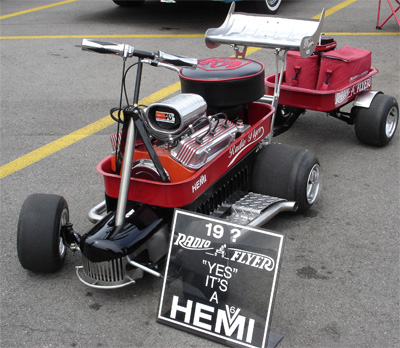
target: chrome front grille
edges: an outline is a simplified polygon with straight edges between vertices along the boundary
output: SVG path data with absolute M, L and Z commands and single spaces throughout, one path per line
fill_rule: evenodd
M 125 267 L 122 258 L 116 259 L 110 261 L 98 262 L 90 262 L 87 258 L 83 257 L 83 271 L 86 276 L 94 280 L 105 282 L 121 282 L 124 278 L 124 269 Z

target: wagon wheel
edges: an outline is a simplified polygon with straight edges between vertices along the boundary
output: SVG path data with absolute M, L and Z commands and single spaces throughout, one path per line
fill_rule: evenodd
M 294 123 L 301 114 L 305 112 L 305 109 L 294 107 L 282 105 L 278 105 L 275 116 L 274 125 L 273 136 L 276 136 L 288 130 Z
M 271 144 L 265 146 L 257 156 L 253 170 L 252 183 L 252 191 L 258 193 L 286 199 L 290 201 L 294 201 L 298 203 L 298 208 L 297 212 L 302 213 L 311 207 L 317 198 L 320 190 L 321 180 L 321 173 L 318 159 L 309 151 L 302 148 L 284 144 Z
M 113 0 L 114 3 L 122 7 L 131 7 L 138 6 L 144 3 L 146 1 L 144 0 Z
M 355 132 L 358 140 L 365 144 L 382 147 L 388 144 L 395 134 L 399 119 L 399 111 L 398 104 L 395 98 L 384 94 L 377 94 L 373 100 L 369 108 L 355 107 L 352 109 L 352 113 L 355 118 Z
M 17 240 L 17 250 L 20 263 L 26 269 L 37 272 L 54 272 L 60 269 L 64 261 L 67 250 L 61 235 L 61 227 L 69 222 L 69 213 L 68 206 L 64 198 L 56 195 L 42 194 L 34 194 L 27 197 L 21 209 L 18 225 Z

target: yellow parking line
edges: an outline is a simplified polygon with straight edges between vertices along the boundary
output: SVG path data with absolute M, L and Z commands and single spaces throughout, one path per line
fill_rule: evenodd
M 0 20 L 28 13 L 53 7 L 77 1 L 79 0 L 67 0 L 65 1 L 64 1 L 52 4 L 34 8 L 27 10 L 22 11 L 6 15 L 0 16 Z
M 347 0 L 325 11 L 325 17 L 326 17 L 341 10 L 351 4 L 359 0 Z M 313 19 L 320 19 L 321 14 L 319 14 L 315 16 L 314 15 Z
M 0 179 L 5 177 L 41 160 L 50 155 L 73 144 L 74 143 L 98 132 L 114 123 L 110 116 L 106 116 L 99 120 L 65 136 L 58 139 L 39 148 L 0 167 Z M 151 95 L 140 100 L 140 104 L 148 105 L 157 101 L 175 92 L 179 91 L 180 87 L 180 81 L 156 92 Z
M 157 34 L 152 35 L 147 35 L 70 35 L 48 36 L 0 36 L 0 40 L 32 39 L 82 39 L 86 38 L 90 39 L 97 38 L 162 38 L 203 38 L 205 34 L 191 34 L 187 35 L 183 34 L 167 34 L 163 35 Z M 340 36 L 383 36 L 400 35 L 400 32 L 383 32 L 378 31 L 374 32 L 334 32 L 332 33 L 324 32 L 325 35 Z
M 400 32 L 382 32 L 376 31 L 378 32 L 332 32 L 330 33 L 326 32 L 325 35 L 336 36 L 385 36 L 396 35 L 400 35 Z
M 90 39 L 97 38 L 189 38 L 204 37 L 204 34 L 147 34 L 142 35 L 63 35 L 41 36 L 0 36 L 0 39 L 6 39 L 10 40 L 21 39 L 63 39 L 86 38 Z

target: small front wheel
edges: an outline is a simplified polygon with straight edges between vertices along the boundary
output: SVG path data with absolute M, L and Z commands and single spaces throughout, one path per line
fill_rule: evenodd
M 61 233 L 61 227 L 69 222 L 69 211 L 67 203 L 63 197 L 57 195 L 43 194 L 31 194 L 25 201 L 21 209 L 18 225 L 17 240 L 17 250 L 19 260 L 23 268 L 36 272 L 54 272 L 60 269 L 64 261 L 67 252 Z
M 393 137 L 396 131 L 399 119 L 399 111 L 398 104 L 395 98 L 384 94 L 377 94 L 374 98 L 369 108 L 356 107 L 351 111 L 355 117 L 355 132 L 359 141 L 368 145 L 382 147 L 388 144 Z
M 281 198 L 297 202 L 298 206 L 298 213 L 304 212 L 312 206 L 317 198 L 320 191 L 321 177 L 321 172 L 319 162 L 315 155 L 309 151 L 299 147 L 283 144 L 269 144 L 264 147 L 257 156 L 256 161 L 254 165 L 252 179 L 252 191 L 258 193 Z

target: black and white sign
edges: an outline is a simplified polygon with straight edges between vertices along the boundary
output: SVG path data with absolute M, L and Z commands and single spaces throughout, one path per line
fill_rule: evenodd
M 272 311 L 284 241 L 284 235 L 263 229 L 234 224 L 204 215 L 176 209 L 173 220 L 171 242 L 157 320 L 162 323 L 186 330 L 230 346 L 239 347 L 267 347 Z

